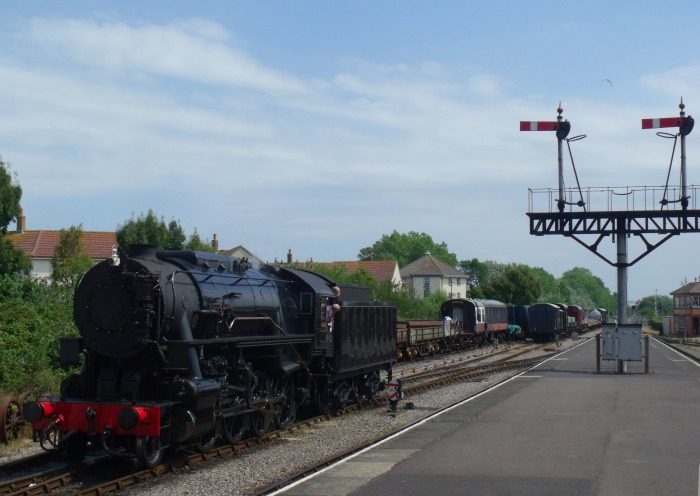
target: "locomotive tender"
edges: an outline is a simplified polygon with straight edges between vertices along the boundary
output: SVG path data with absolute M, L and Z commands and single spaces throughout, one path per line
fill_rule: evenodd
M 291 425 L 302 404 L 322 412 L 376 395 L 384 387 L 384 373 L 390 380 L 392 363 L 396 358 L 396 307 L 369 301 L 369 291 L 355 290 L 355 301 L 346 301 L 330 279 L 308 271 L 264 265 L 253 269 L 247 261 L 217 254 L 191 251 L 158 251 L 152 246 L 133 246 L 129 257 L 115 256 L 96 265 L 84 275 L 75 292 L 74 318 L 81 336 L 61 341 L 61 362 L 78 365 L 82 356 L 82 371 L 64 380 L 59 397 L 43 397 L 24 406 L 25 419 L 31 423 L 43 447 L 49 444 L 67 454 L 80 458 L 91 452 L 103 451 L 116 456 L 134 457 L 148 468 L 159 463 L 166 448 L 196 447 L 201 450 L 211 449 L 220 437 L 233 444 L 249 433 L 263 435 L 273 422 L 279 426 Z

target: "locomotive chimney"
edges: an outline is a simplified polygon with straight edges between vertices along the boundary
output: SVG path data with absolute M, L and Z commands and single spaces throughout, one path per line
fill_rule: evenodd
M 212 247 L 215 253 L 218 253 L 219 249 L 219 246 L 217 238 L 217 233 L 213 234 Z
M 26 225 L 26 219 L 23 213 L 23 209 L 20 209 L 20 214 L 17 220 L 17 224 L 16 231 L 17 234 L 20 234 L 24 232 L 26 228 L 25 223 Z
M 287 264 L 291 265 L 292 261 L 292 250 L 290 249 L 288 250 L 287 259 Z

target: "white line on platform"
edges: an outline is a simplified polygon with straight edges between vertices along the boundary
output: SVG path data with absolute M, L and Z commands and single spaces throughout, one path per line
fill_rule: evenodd
M 654 340 L 658 343 L 664 346 L 670 350 L 677 354 L 683 358 L 683 360 L 677 360 L 679 361 L 686 361 L 698 367 L 700 367 L 700 363 L 697 362 L 689 358 L 684 357 L 681 353 L 659 340 Z

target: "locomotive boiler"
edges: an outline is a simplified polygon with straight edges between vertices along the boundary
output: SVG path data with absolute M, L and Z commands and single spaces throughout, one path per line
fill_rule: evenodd
M 81 457 L 97 451 L 136 459 L 149 468 L 158 464 L 167 448 L 193 447 L 208 451 L 220 438 L 233 444 L 247 435 L 262 435 L 273 423 L 283 427 L 293 422 L 302 405 L 323 412 L 377 395 L 390 375 L 396 351 L 396 307 L 369 301 L 369 290 L 356 289 L 350 299 L 344 298 L 332 280 L 308 271 L 265 265 L 253 268 L 247 261 L 212 253 L 189 251 L 158 251 L 152 246 L 135 246 L 128 257 L 115 256 L 96 265 L 84 275 L 75 292 L 74 317 L 81 336 L 62 340 L 60 353 L 63 364 L 81 364 L 81 371 L 63 382 L 59 396 L 43 397 L 24 406 L 24 413 L 45 449 L 57 448 L 67 455 Z

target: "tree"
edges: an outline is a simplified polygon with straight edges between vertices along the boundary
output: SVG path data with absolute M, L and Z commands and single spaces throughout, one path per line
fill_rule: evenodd
M 29 273 L 32 268 L 32 261 L 20 250 L 16 249 L 10 240 L 4 235 L 0 234 L 0 275 L 15 275 L 22 272 Z
M 425 233 L 410 232 L 405 234 L 394 231 L 389 235 L 383 235 L 381 239 L 369 247 L 362 248 L 358 255 L 358 260 L 396 260 L 401 268 L 402 267 L 424 256 L 426 252 L 430 252 L 432 256 L 446 263 L 452 267 L 457 267 L 457 258 L 455 254 L 449 252 L 445 242 L 435 243 L 429 235 Z
M 185 249 L 187 237 L 184 230 L 178 221 L 172 220 L 166 226 L 165 219 L 157 217 L 153 210 L 149 209 L 148 213 L 137 218 L 132 218 L 117 227 L 116 234 L 117 242 L 124 251 L 128 251 L 130 246 L 136 244 L 148 244 L 153 245 L 160 249 Z M 195 228 L 195 233 L 190 237 L 188 249 L 196 249 L 189 246 L 196 246 L 198 250 L 213 251 L 211 244 L 202 243 Z
M 0 156 L 0 234 L 4 235 L 7 231 L 7 227 L 10 223 L 18 218 L 20 213 L 20 202 L 22 194 L 22 190 L 19 184 L 13 180 L 12 176 L 9 171 L 9 165 L 2 161 Z
M 198 251 L 213 251 L 212 245 L 210 241 L 203 241 L 200 237 L 198 232 L 196 228 L 195 228 L 193 233 L 190 236 L 185 244 L 185 248 L 189 250 Z
M 652 295 L 644 297 L 637 302 L 637 311 L 639 315 L 646 319 L 648 325 L 652 328 L 658 331 L 663 331 L 663 318 L 667 313 L 672 313 L 673 303 L 673 299 L 667 296 Z
M 93 260 L 85 251 L 83 240 L 83 235 L 82 224 L 77 227 L 73 226 L 66 230 L 62 229 L 59 234 L 60 240 L 54 251 L 54 254 L 51 261 L 52 271 L 52 283 L 75 288 L 80 279 L 94 264 Z
M 166 238 L 166 243 L 165 248 L 178 248 L 183 247 L 186 239 L 186 236 L 184 230 L 180 224 L 174 220 L 171 220 L 168 226 Z M 195 232 L 196 235 L 196 229 Z
M 473 289 L 475 287 L 487 282 L 489 274 L 489 269 L 487 265 L 476 258 L 469 260 L 464 260 L 459 262 L 457 268 L 461 271 L 465 273 L 468 286 Z
M 59 340 L 64 337 L 79 335 L 73 321 L 73 288 L 56 285 L 50 285 L 41 280 L 0 275 L 0 393 L 17 394 L 31 389 L 35 391 L 58 391 L 61 380 L 74 370 L 63 368 L 59 362 Z
M 484 289 L 487 297 L 501 301 L 507 304 L 530 304 L 538 300 L 540 292 L 540 286 L 536 277 L 532 274 L 532 270 L 527 265 L 517 265 L 513 264 L 505 269 L 502 274 Z
M 558 279 L 541 267 L 530 268 L 531 273 L 537 280 L 540 286 L 540 294 L 537 302 L 541 303 L 567 301 L 569 297 L 568 288 L 562 287 L 563 286 Z
M 600 278 L 593 275 L 589 269 L 576 267 L 562 274 L 561 280 L 562 286 L 579 295 L 583 293 L 590 299 L 586 302 L 582 302 L 577 298 L 569 303 L 577 304 L 586 308 L 605 308 L 611 311 L 616 308 L 616 301 L 615 297 L 608 289 Z
M 8 225 L 13 221 L 17 220 L 20 214 L 20 202 L 22 194 L 22 189 L 18 183 L 9 172 L 9 165 L 2 161 L 0 156 L 0 275 L 4 274 L 13 275 L 18 274 L 23 271 L 29 273 L 32 267 L 31 260 L 20 250 L 16 249 L 6 236 Z

